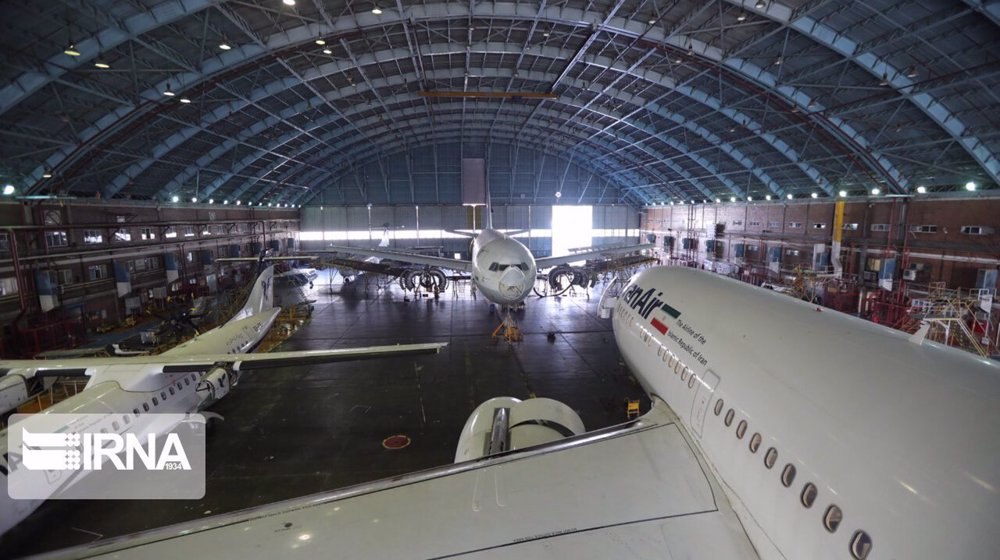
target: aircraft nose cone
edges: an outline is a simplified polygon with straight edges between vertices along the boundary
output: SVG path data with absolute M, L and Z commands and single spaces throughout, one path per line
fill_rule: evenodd
M 515 267 L 508 267 L 502 274 L 499 281 L 499 285 L 501 293 L 510 297 L 516 297 L 520 295 L 523 287 L 525 277 L 523 271 Z

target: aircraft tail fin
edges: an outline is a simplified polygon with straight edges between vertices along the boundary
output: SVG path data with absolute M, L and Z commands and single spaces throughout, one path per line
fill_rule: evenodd
M 274 266 L 272 265 L 264 268 L 254 281 L 254 285 L 246 302 L 242 308 L 234 316 L 232 320 L 242 319 L 248 317 L 259 314 L 273 308 L 273 284 Z

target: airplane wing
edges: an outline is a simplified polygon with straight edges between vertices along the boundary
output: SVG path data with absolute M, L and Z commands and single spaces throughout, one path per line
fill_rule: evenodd
M 617 246 L 604 249 L 595 249 L 590 251 L 580 252 L 573 254 L 555 257 L 544 257 L 536 259 L 537 268 L 541 270 L 563 264 L 597 258 L 606 258 L 612 255 L 628 253 L 644 249 L 650 249 L 656 246 L 653 244 L 639 244 L 630 246 Z
M 161 365 L 165 368 L 207 368 L 221 364 L 233 364 L 236 370 L 246 370 L 389 357 L 438 353 L 448 343 L 423 343 L 321 350 L 265 352 L 261 353 L 237 353 L 178 355 L 151 355 L 103 358 L 76 358 L 61 360 L 18 360 L 0 361 L 0 370 L 25 376 L 58 376 L 63 377 L 92 375 L 97 371 L 108 366 L 126 366 Z
M 758 557 L 721 488 L 667 406 L 656 399 L 654 409 L 635 422 L 528 449 L 248 509 L 56 552 L 54 558 L 170 558 L 201 557 L 209 550 L 214 558 L 241 560 L 250 557 L 322 557 L 332 553 L 344 558 L 588 558 L 660 558 L 754 559 Z
M 321 253 L 331 252 L 365 256 L 391 260 L 420 265 L 432 266 L 467 272 L 471 271 L 472 267 L 471 261 L 423 255 L 402 251 L 394 251 L 382 249 L 371 249 L 356 247 L 331 246 Z

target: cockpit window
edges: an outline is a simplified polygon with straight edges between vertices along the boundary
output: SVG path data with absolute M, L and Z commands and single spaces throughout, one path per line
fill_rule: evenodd
M 523 271 L 528 271 L 529 269 L 528 264 L 523 262 L 518 265 L 518 268 Z
M 499 270 L 499 263 L 495 262 L 494 262 L 489 266 L 489 270 L 494 272 Z
M 510 267 L 515 267 L 523 271 L 528 271 L 529 269 L 527 263 L 513 264 L 502 264 L 495 262 L 489 266 L 489 270 L 494 272 L 499 271 L 505 270 Z

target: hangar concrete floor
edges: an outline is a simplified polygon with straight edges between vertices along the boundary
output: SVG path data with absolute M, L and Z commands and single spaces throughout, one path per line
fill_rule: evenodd
M 560 400 L 576 410 L 589 430 L 625 421 L 625 400 L 641 398 L 643 411 L 649 402 L 620 360 L 608 320 L 597 318 L 600 284 L 588 299 L 583 295 L 529 299 L 524 312 L 516 314 L 525 339 L 513 348 L 490 342 L 490 332 L 500 321 L 483 298 L 474 299 L 466 288 L 449 291 L 440 298 L 406 302 L 397 285 L 380 293 L 372 286 L 367 295 L 359 282 L 353 289 L 329 288 L 318 280 L 309 296 L 317 299 L 312 318 L 278 349 L 301 350 L 416 342 L 442 341 L 450 343 L 440 355 L 274 369 L 245 374 L 234 391 L 210 410 L 225 417 L 208 435 L 206 496 L 200 501 L 50 501 L 0 540 L 0 557 L 16 557 L 115 536 L 451 463 L 462 426 L 477 404 L 497 395 L 527 398 L 532 395 Z M 407 435 L 412 444 L 400 450 L 383 449 L 382 439 L 397 434 Z M 554 343 L 546 340 L 549 331 L 558 333 Z

